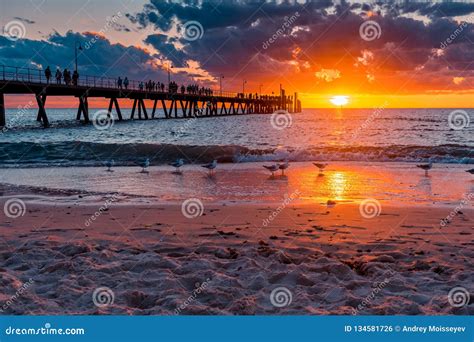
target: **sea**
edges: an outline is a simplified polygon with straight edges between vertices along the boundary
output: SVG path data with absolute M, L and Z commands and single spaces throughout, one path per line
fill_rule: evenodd
M 0 195 L 19 197 L 26 201 L 83 202 L 99 203 L 112 196 L 119 202 L 140 204 L 184 201 L 195 197 L 204 202 L 247 203 L 284 203 L 289 197 L 294 202 L 314 203 L 353 202 L 375 199 L 379 202 L 397 205 L 457 205 L 470 202 L 474 189 L 474 176 L 466 172 L 474 166 L 474 118 L 472 109 L 380 109 L 306 109 L 301 113 L 286 113 L 243 115 L 181 119 L 166 119 L 160 110 L 155 120 L 103 120 L 104 109 L 90 109 L 94 124 L 85 124 L 75 120 L 76 109 L 48 109 L 51 128 L 44 129 L 36 120 L 36 110 L 22 110 L 19 116 L 15 109 L 7 111 L 8 125 L 0 135 Z M 279 171 L 273 175 L 262 166 L 286 161 L 291 165 L 283 174 Z M 212 177 L 201 165 L 216 159 L 219 163 Z M 180 157 L 185 163 L 178 173 L 168 164 Z M 433 168 L 426 174 L 417 164 L 433 162 Z M 323 173 L 319 171 L 314 162 L 328 163 Z M 141 165 L 148 158 L 151 165 L 143 172 Z M 129 110 L 122 109 L 123 117 L 129 117 Z M 105 164 L 113 164 L 111 171 Z
M 269 115 L 261 114 L 180 119 L 129 120 L 119 121 L 113 119 L 99 124 L 104 108 L 90 109 L 90 117 L 99 119 L 96 124 L 84 124 L 75 120 L 77 109 L 47 109 L 51 127 L 45 130 L 36 120 L 37 111 L 33 109 L 7 109 L 7 126 L 0 134 L 0 167 L 5 168 L 93 166 L 100 166 L 113 159 L 115 166 L 130 166 L 149 158 L 151 165 L 163 165 L 182 157 L 188 164 L 205 163 L 216 159 L 221 163 L 235 163 L 281 161 L 336 161 L 403 162 L 417 163 L 426 162 L 456 164 L 474 164 L 474 109 L 304 109 L 302 113 Z M 124 117 L 128 118 L 130 110 L 122 109 Z M 164 114 L 159 110 L 157 116 L 163 118 Z

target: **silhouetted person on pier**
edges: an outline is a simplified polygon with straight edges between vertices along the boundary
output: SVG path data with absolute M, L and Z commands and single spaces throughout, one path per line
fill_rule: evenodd
M 68 70 L 66 69 L 64 69 L 63 76 L 64 81 L 66 85 L 69 85 L 70 79 L 70 74 Z
M 183 84 L 181 87 L 181 94 L 184 94 L 185 92 L 185 88 Z
M 79 85 L 78 84 L 79 75 L 76 69 L 73 73 L 72 79 L 73 81 L 73 85 L 75 86 Z
M 164 92 L 165 87 L 164 83 L 161 83 L 161 92 Z
M 47 84 L 51 83 L 50 82 L 50 79 L 52 74 L 49 66 L 48 65 L 44 72 L 45 73 L 46 81 L 47 79 Z
M 121 77 L 118 77 L 117 83 L 117 87 L 120 89 L 122 89 L 122 81 Z
M 128 89 L 129 82 L 128 77 L 125 77 L 124 82 L 123 81 L 125 89 Z
M 139 85 L 139 90 L 143 90 L 144 86 L 143 82 L 140 82 Z
M 55 75 L 56 79 L 56 83 L 58 84 L 62 84 L 61 83 L 62 74 L 59 68 L 57 68 Z

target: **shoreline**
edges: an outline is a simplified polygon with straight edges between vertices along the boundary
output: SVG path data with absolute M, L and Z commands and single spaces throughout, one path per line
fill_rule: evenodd
M 35 195 L 56 197 L 68 203 L 75 200 L 83 202 L 87 199 L 94 203 L 103 201 L 112 195 L 117 196 L 117 203 L 150 204 L 180 203 L 189 198 L 198 198 L 205 203 L 242 203 L 246 204 L 281 203 L 286 197 L 297 193 L 292 202 L 304 204 L 358 203 L 367 199 L 374 199 L 385 205 L 406 206 L 456 206 L 466 197 L 474 192 L 474 177 L 466 172 L 467 166 L 449 164 L 435 165 L 428 175 L 411 163 L 372 163 L 368 165 L 361 162 L 330 162 L 324 173 L 318 173 L 318 169 L 310 162 L 293 162 L 282 177 L 280 170 L 273 176 L 261 166 L 272 163 L 251 162 L 253 163 L 220 164 L 212 178 L 200 165 L 185 165 L 178 174 L 172 166 L 153 166 L 148 168 L 146 173 L 141 173 L 140 167 L 114 167 L 112 172 L 106 172 L 106 167 L 37 168 L 33 169 L 3 169 L 0 181 L 0 192 L 4 195 Z

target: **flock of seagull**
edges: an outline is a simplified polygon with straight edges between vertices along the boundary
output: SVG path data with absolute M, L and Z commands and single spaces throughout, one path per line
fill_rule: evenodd
M 200 166 L 209 170 L 209 174 L 212 175 L 217 166 L 217 160 L 214 160 L 211 162 Z M 150 165 L 150 159 L 146 158 L 143 162 L 135 163 L 142 168 L 140 172 L 141 173 L 148 173 L 147 169 Z M 177 173 L 181 172 L 180 171 L 180 168 L 185 164 L 183 159 L 177 159 L 177 160 L 171 163 L 169 163 L 169 165 L 175 167 Z M 115 165 L 114 160 L 110 160 L 105 163 L 108 172 L 113 172 L 112 167 Z
M 282 176 L 284 175 L 284 171 L 289 167 L 289 163 L 290 162 L 286 161 L 282 164 L 278 164 L 280 163 L 269 165 L 263 165 L 263 167 L 271 172 L 272 177 L 274 177 L 274 173 L 278 171 L 279 170 L 281 170 L 281 174 Z M 322 163 L 312 163 L 318 168 L 321 175 L 328 164 Z
M 278 163 L 270 165 L 263 165 L 264 168 L 271 172 L 273 178 L 278 170 L 282 171 L 281 172 L 282 177 L 286 169 L 290 166 L 288 160 L 283 163 Z M 167 164 L 175 168 L 175 173 L 180 173 L 180 168 L 185 164 L 184 160 L 180 158 L 171 163 Z M 217 167 L 217 160 L 214 160 L 211 162 L 200 166 L 209 170 L 209 175 L 212 175 Z M 147 169 L 150 165 L 150 161 L 148 157 L 142 162 L 136 164 L 142 168 L 141 173 L 148 173 Z M 432 169 L 434 163 L 429 163 L 425 164 L 421 164 L 415 165 L 419 168 L 425 170 L 425 174 L 428 175 L 428 171 Z M 314 162 L 313 165 L 319 169 L 320 174 L 322 174 L 328 163 L 318 163 Z M 114 165 L 114 160 L 110 160 L 105 163 L 108 172 L 113 172 L 112 168 Z M 466 170 L 466 172 L 474 175 L 474 169 Z
M 433 163 L 429 162 L 431 163 L 424 164 L 420 164 L 416 165 L 417 167 L 422 169 L 425 170 L 425 175 L 428 175 L 428 171 L 432 169 L 433 165 Z M 471 174 L 474 174 L 474 169 L 469 169 L 471 170 L 467 170 L 465 171 Z

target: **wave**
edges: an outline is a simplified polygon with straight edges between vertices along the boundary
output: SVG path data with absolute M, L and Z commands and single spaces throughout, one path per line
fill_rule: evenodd
M 0 167 L 29 167 L 56 166 L 60 167 L 75 166 L 102 166 L 106 160 L 114 160 L 115 165 L 122 166 L 135 165 L 146 158 L 150 159 L 151 165 L 159 165 L 167 163 L 180 157 L 191 163 L 203 163 L 216 159 L 220 162 L 229 163 L 270 161 L 276 161 L 286 159 L 290 161 L 314 161 L 319 160 L 346 161 L 389 162 L 424 162 L 470 164 L 474 164 L 474 147 L 454 144 L 434 146 L 395 145 L 387 146 L 343 146 L 309 147 L 303 149 L 277 148 L 254 149 L 235 145 L 209 145 L 205 146 L 195 145 L 150 144 L 144 143 L 122 144 L 100 143 L 72 141 L 72 142 L 38 143 L 22 142 L 0 144 Z

